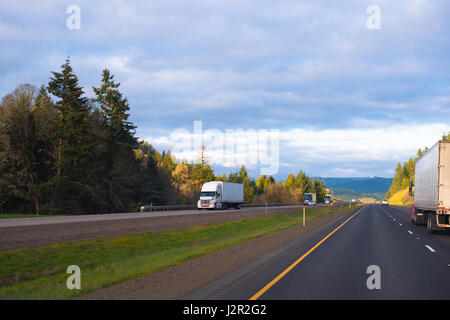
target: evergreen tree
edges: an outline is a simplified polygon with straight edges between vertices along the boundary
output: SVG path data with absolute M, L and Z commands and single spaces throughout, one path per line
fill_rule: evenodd
M 134 150 L 138 145 L 137 140 L 134 136 L 134 131 L 136 127 L 128 120 L 129 105 L 127 99 L 123 97 L 122 93 L 118 90 L 120 83 L 115 83 L 114 76 L 110 74 L 109 70 L 105 69 L 102 76 L 102 83 L 100 87 L 92 87 L 96 97 L 91 101 L 100 105 L 100 109 L 102 116 L 102 123 L 106 133 L 105 149 L 102 157 L 104 162 L 103 167 L 104 173 L 100 176 L 103 180 L 103 188 L 105 189 L 106 209 L 109 212 L 113 212 L 126 210 L 130 203 L 133 196 L 135 183 L 139 172 L 139 166 L 135 158 Z
M 102 168 L 99 164 L 99 156 L 91 130 L 89 121 L 91 108 L 88 99 L 83 96 L 84 92 L 78 83 L 78 78 L 73 72 L 69 58 L 61 67 L 61 72 L 52 72 L 53 76 L 47 86 L 47 90 L 57 98 L 55 106 L 58 112 L 58 120 L 55 131 L 57 139 L 56 153 L 56 171 L 54 201 L 61 211 L 68 213 L 75 212 L 91 212 L 96 210 L 96 204 L 98 199 L 97 180 Z

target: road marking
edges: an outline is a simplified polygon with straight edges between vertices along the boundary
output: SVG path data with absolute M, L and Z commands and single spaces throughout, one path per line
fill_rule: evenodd
M 435 251 L 433 248 L 428 245 L 425 245 L 426 248 L 430 250 L 430 251 L 434 253 Z
M 365 206 L 364 206 L 330 233 L 315 245 L 287 268 L 265 286 L 249 299 L 250 300 L 256 300 L 275 284 L 288 273 L 311 253 L 324 242 L 333 234 L 343 226 L 365 208 Z
M 413 233 L 413 231 L 412 233 L 409 229 L 408 232 L 409 233 L 412 235 Z

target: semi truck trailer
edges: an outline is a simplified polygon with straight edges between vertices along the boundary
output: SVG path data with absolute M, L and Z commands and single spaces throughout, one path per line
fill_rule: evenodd
M 304 193 L 304 205 L 315 205 L 316 203 L 316 193 Z
M 450 141 L 439 141 L 416 161 L 415 168 L 414 203 L 411 210 L 411 222 L 418 225 L 427 224 L 427 230 L 431 233 L 441 230 L 450 230 Z M 412 185 L 409 192 L 412 196 Z
M 212 181 L 210 182 L 206 182 L 202 187 L 200 197 L 198 201 L 197 206 L 199 210 L 204 209 L 226 209 L 231 208 L 240 209 L 243 202 L 244 193 L 243 190 L 243 184 L 226 182 L 220 181 Z

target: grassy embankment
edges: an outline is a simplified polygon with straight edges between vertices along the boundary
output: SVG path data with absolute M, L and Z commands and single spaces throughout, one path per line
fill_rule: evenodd
M 0 252 L 0 299 L 68 299 L 145 275 L 199 256 L 207 254 L 246 240 L 259 237 L 301 224 L 302 218 L 301 213 L 295 212 L 215 224 L 206 226 L 197 226 L 168 232 L 154 233 L 144 233 L 133 236 L 114 236 L 74 242 L 54 244 L 39 248 L 22 249 Z M 66 272 L 68 265 L 78 265 L 81 269 L 81 290 L 68 290 L 65 282 L 69 276 Z M 307 221 L 322 216 L 348 211 L 348 207 L 307 208 Z
M 408 194 L 410 188 L 406 188 L 398 191 L 387 200 L 389 200 L 389 204 L 394 205 L 409 207 L 413 204 L 414 198 L 412 197 Z

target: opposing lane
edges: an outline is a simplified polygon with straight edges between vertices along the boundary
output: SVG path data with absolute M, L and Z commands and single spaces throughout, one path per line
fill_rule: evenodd
M 145 232 L 157 232 L 173 230 L 198 225 L 204 225 L 266 215 L 265 208 L 257 207 L 237 210 L 198 211 L 194 210 L 183 212 L 178 211 L 126 214 L 117 214 L 93 216 L 81 216 L 51 217 L 19 219 L 11 219 L 12 221 L 0 221 L 4 225 L 0 229 L 0 251 L 22 248 L 37 247 L 49 244 L 55 243 L 90 239 L 100 237 L 118 235 L 133 235 Z M 284 212 L 299 210 L 301 206 L 280 206 L 278 207 L 268 207 L 267 214 L 272 215 Z M 32 221 L 35 225 L 29 225 Z
M 234 210 L 213 210 L 209 211 L 191 210 L 176 210 L 172 211 L 161 211 L 138 213 L 124 213 L 102 214 L 80 215 L 46 217 L 24 218 L 0 219 L 0 228 L 22 227 L 31 226 L 38 226 L 56 224 L 83 223 L 95 222 L 104 221 L 102 222 L 124 220 L 142 219 L 160 217 L 180 216 L 191 215 L 198 215 L 208 213 L 213 213 L 230 212 Z M 291 206 L 269 206 L 267 209 L 268 211 L 298 208 L 304 207 L 299 205 L 293 205 Z M 265 207 L 251 207 L 238 210 L 241 212 L 256 211 L 261 211 Z

